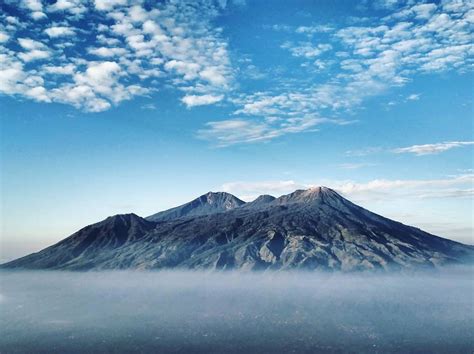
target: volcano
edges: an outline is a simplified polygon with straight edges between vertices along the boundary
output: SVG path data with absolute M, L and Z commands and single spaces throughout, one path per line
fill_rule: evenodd
M 4 264 L 0 267 L 7 269 L 104 270 L 119 269 L 229 269 L 252 270 L 288 270 L 292 269 L 346 271 L 379 270 L 383 271 L 442 267 L 451 264 L 471 263 L 474 258 L 474 247 L 442 238 L 375 214 L 349 201 L 330 188 L 318 187 L 305 190 L 301 190 L 276 198 L 266 195 L 258 197 L 255 201 L 247 203 L 230 194 L 222 192 L 210 192 L 186 204 L 143 218 L 134 214 L 116 215 L 82 229 L 58 243 L 43 250 Z

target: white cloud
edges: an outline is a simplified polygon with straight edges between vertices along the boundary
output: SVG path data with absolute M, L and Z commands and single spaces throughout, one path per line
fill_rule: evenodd
M 407 98 L 407 100 L 414 101 L 420 100 L 419 99 L 421 94 L 410 94 Z
M 62 37 L 67 36 L 71 36 L 75 34 L 74 30 L 68 27 L 62 26 L 54 26 L 46 29 L 45 32 L 50 38 Z
M 26 52 L 22 52 L 18 54 L 19 58 L 26 62 L 49 58 L 52 54 L 46 45 L 40 42 L 33 40 L 29 38 L 18 38 L 18 42 L 22 48 L 26 50 Z
M 46 17 L 46 15 L 43 11 L 43 8 L 41 0 L 21 0 L 20 5 L 24 8 L 29 9 L 27 10 L 32 11 L 28 14 L 35 20 L 39 20 Z
M 185 80 L 192 80 L 196 79 L 201 68 L 199 64 L 192 62 L 186 62 L 172 59 L 164 65 L 164 68 L 169 71 L 174 71 L 179 74 L 182 75 Z
M 232 119 L 219 121 L 207 122 L 205 128 L 198 131 L 198 137 L 209 141 L 214 145 L 218 147 L 224 147 L 236 144 L 261 142 L 268 141 L 287 134 L 291 134 L 303 132 L 314 132 L 318 130 L 316 127 L 322 124 L 333 124 L 342 125 L 350 123 L 348 121 L 324 118 L 309 115 L 301 118 L 296 117 L 281 119 L 274 117 L 268 117 L 264 119 L 256 121 L 255 119 Z
M 0 31 L 0 43 L 8 42 L 7 41 L 11 38 L 10 37 L 7 33 Z
M 299 58 L 305 62 L 301 66 L 310 72 L 316 72 L 315 67 L 325 69 L 329 66 L 339 70 L 326 81 L 299 79 L 294 79 L 267 91 L 241 95 L 231 100 L 237 107 L 234 114 L 248 116 L 242 138 L 233 140 L 244 142 L 252 142 L 256 139 L 245 139 L 246 134 L 252 136 L 254 131 L 260 130 L 262 140 L 280 136 L 281 133 L 267 135 L 268 124 L 263 122 L 270 118 L 276 118 L 280 121 L 310 115 L 324 115 L 333 114 L 350 113 L 361 106 L 368 98 L 387 93 L 390 89 L 404 86 L 413 79 L 416 75 L 454 70 L 461 72 L 469 70 L 473 66 L 472 55 L 474 48 L 470 31 L 472 23 L 470 12 L 474 13 L 474 3 L 468 2 L 460 6 L 439 6 L 432 4 L 414 4 L 410 2 L 386 0 L 373 4 L 378 8 L 392 13 L 381 20 L 375 18 L 353 22 L 359 24 L 335 29 L 327 28 L 325 35 L 302 42 L 284 42 L 281 47 L 290 51 L 291 55 Z M 317 31 L 324 32 L 322 28 L 304 27 L 296 28 L 296 33 L 309 34 Z M 210 127 L 216 136 L 221 131 L 223 140 L 231 140 L 228 135 L 235 137 L 235 133 L 229 134 L 224 130 Z M 295 32 L 293 27 L 276 25 L 272 27 L 278 31 Z M 411 94 L 405 100 L 417 100 L 421 94 Z M 271 132 L 279 130 L 272 127 Z M 333 48 L 339 49 L 333 54 Z M 318 58 L 324 55 L 324 61 Z
M 211 21 L 218 15 L 219 7 L 215 4 L 204 0 L 200 3 L 186 1 L 157 3 L 145 8 L 141 2 L 130 3 L 126 0 L 94 0 L 95 7 L 86 7 L 82 0 L 59 0 L 46 6 L 48 13 L 64 12 L 62 23 L 53 23 L 24 21 L 20 23 L 11 16 L 7 16 L 6 27 L 0 26 L 0 48 L 0 52 L 12 63 L 11 70 L 2 71 L 8 86 L 0 88 L 1 92 L 36 100 L 66 103 L 87 111 L 101 111 L 137 95 L 143 95 L 163 87 L 183 92 L 183 100 L 189 107 L 221 101 L 232 86 L 233 75 L 226 42 L 219 28 L 215 28 Z M 30 15 L 34 12 L 43 12 L 42 1 L 25 0 L 20 5 Z M 95 26 L 76 28 L 77 19 L 88 11 L 92 13 Z M 15 38 L 15 32 L 21 27 L 24 33 L 30 32 L 30 38 Z M 97 45 L 93 47 L 84 46 L 85 39 L 95 36 Z M 98 78 L 107 75 L 107 80 L 99 84 L 89 73 L 94 71 Z M 49 37 L 50 42 L 40 40 L 42 31 Z M 38 77 L 42 80 L 41 89 L 33 83 Z M 113 62 L 120 70 L 110 71 L 111 66 Z M 17 40 L 22 50 L 13 44 L 12 37 Z M 27 78 L 35 78 L 30 83 L 26 83 Z M 96 72 L 98 67 L 105 71 Z M 19 11 L 22 17 L 25 11 Z
M 18 93 L 21 91 L 22 87 L 20 83 L 24 81 L 26 77 L 26 75 L 23 70 L 23 65 L 19 62 L 13 62 L 0 55 L 0 62 L 2 65 L 0 68 L 0 91 L 4 93 L 13 95 Z
M 126 0 L 94 0 L 94 3 L 97 10 L 102 11 L 109 11 L 113 9 L 114 7 L 119 6 L 123 6 L 127 4 L 129 2 Z
M 474 141 L 452 141 L 446 142 L 431 144 L 417 145 L 406 147 L 399 148 L 392 150 L 395 153 L 410 153 L 415 154 L 419 156 L 423 155 L 436 154 L 455 148 L 461 147 L 463 146 L 474 145 Z
M 209 141 L 213 144 L 219 147 L 227 146 L 238 143 L 247 142 L 252 142 L 264 140 L 267 140 L 273 136 L 269 130 L 268 124 L 260 123 L 246 120 L 236 119 L 234 120 L 227 120 L 210 122 L 206 123 L 206 128 L 198 131 L 198 137 Z
M 115 47 L 109 48 L 111 47 L 100 47 L 98 48 L 89 48 L 88 51 L 91 54 L 101 57 L 113 57 L 125 55 L 127 52 L 127 50 L 123 48 Z
M 68 64 L 64 66 L 45 66 L 42 68 L 45 72 L 49 74 L 60 75 L 72 75 L 74 74 L 76 69 L 75 65 L 71 64 Z
M 247 200 L 262 194 L 269 194 L 277 197 L 281 195 L 293 192 L 296 189 L 306 189 L 318 186 L 325 186 L 335 190 L 353 201 L 369 201 L 405 199 L 446 198 L 463 198 L 472 196 L 472 190 L 474 182 L 474 174 L 465 174 L 445 178 L 435 179 L 422 179 L 414 180 L 410 179 L 402 180 L 377 179 L 366 182 L 343 181 L 331 180 L 325 180 L 306 182 L 300 182 L 292 180 L 254 181 L 241 181 L 224 183 L 221 187 L 221 190 L 240 196 L 247 196 Z
M 30 97 L 36 101 L 43 102 L 51 102 L 51 100 L 49 97 L 45 88 L 41 86 L 38 86 L 31 88 L 26 91 L 26 95 Z
M 216 86 L 222 86 L 226 85 L 227 80 L 225 76 L 220 72 L 220 68 L 218 67 L 207 67 L 199 73 L 199 76 L 203 79 L 207 81 Z
M 190 107 L 202 103 L 211 104 L 226 99 L 236 106 L 234 115 L 253 129 L 261 127 L 260 141 L 305 129 L 312 130 L 322 116 L 341 116 L 361 106 L 367 98 L 387 92 L 390 88 L 403 86 L 418 74 L 438 72 L 449 70 L 466 71 L 473 65 L 470 56 L 473 48 L 470 30 L 474 9 L 470 3 L 437 5 L 404 3 L 399 10 L 393 11 L 384 18 L 353 22 L 357 24 L 341 28 L 318 24 L 296 27 L 278 26 L 282 29 L 305 40 L 284 43 L 283 47 L 302 62 L 302 67 L 312 73 L 332 69 L 339 70 L 325 81 L 324 75 L 318 80 L 276 77 L 268 91 L 245 94 L 235 93 L 235 75 L 241 71 L 232 67 L 224 30 L 215 27 L 215 19 L 221 9 L 216 3 L 184 1 L 158 3 L 153 6 L 125 0 L 94 0 L 94 6 L 85 8 L 82 0 L 58 0 L 46 6 L 46 12 L 65 12 L 64 21 L 53 25 L 45 21 L 32 24 L 31 20 L 20 23 L 11 16 L 7 17 L 8 26 L 16 27 L 31 31 L 31 41 L 37 42 L 43 32 L 56 39 L 47 45 L 27 46 L 21 52 L 14 44 L 14 29 L 2 29 L 0 38 L 5 48 L 4 54 L 29 64 L 21 67 L 23 77 L 41 76 L 46 93 L 53 101 L 70 102 L 76 107 L 86 109 L 88 99 L 93 100 L 95 106 L 107 107 L 101 100 L 109 101 L 110 106 L 141 92 L 147 87 L 152 91 L 162 87 L 173 88 L 183 93 L 182 101 Z M 125 74 L 116 75 L 109 93 L 83 86 L 75 81 L 93 64 L 106 59 L 117 63 Z M 36 0 L 21 0 L 19 14 L 44 13 L 43 2 Z M 90 11 L 97 25 L 87 29 L 74 27 L 77 16 Z M 17 81 L 15 95 L 30 97 L 31 86 Z M 60 70 L 44 69 L 40 65 L 51 67 L 69 67 L 60 80 L 50 75 L 58 75 Z M 69 91 L 83 93 L 80 106 L 76 101 L 67 99 Z M 96 37 L 97 45 L 92 48 L 84 45 L 83 36 Z M 244 138 L 247 132 L 238 141 L 255 141 Z M 64 87 L 65 95 L 58 94 Z M 412 94 L 407 99 L 416 99 Z
M 205 95 L 200 95 L 202 96 L 194 95 L 187 95 L 182 98 L 182 102 L 188 107 L 191 107 L 204 105 L 208 105 L 216 103 L 222 100 L 225 97 L 222 95 L 214 95 L 209 94 Z
M 416 18 L 425 19 L 429 19 L 433 14 L 436 11 L 437 7 L 435 4 L 431 3 L 429 4 L 422 4 L 416 5 L 411 8 L 411 10 L 415 12 L 416 16 Z
M 332 26 L 328 25 L 315 25 L 313 26 L 300 26 L 296 28 L 295 32 L 298 33 L 308 34 L 312 35 L 318 33 L 324 33 L 331 32 L 335 29 Z
M 27 50 L 42 49 L 46 48 L 46 46 L 42 43 L 29 38 L 20 38 L 19 37 L 18 42 L 22 48 Z
M 291 42 L 285 42 L 281 47 L 281 48 L 289 50 L 293 56 L 298 57 L 313 58 L 319 56 L 324 53 L 332 49 L 332 46 L 329 44 L 320 44 L 314 45 L 310 42 L 305 42 L 294 44 Z
M 397 180 L 377 179 L 365 183 L 345 182 L 340 182 L 334 183 L 334 188 L 345 195 L 353 197 L 356 200 L 377 200 L 385 196 L 393 199 L 398 198 L 452 198 L 465 197 L 470 194 L 465 192 L 471 190 L 474 182 L 474 175 L 469 174 L 447 178 L 422 180 Z
M 61 11 L 64 12 L 68 12 L 72 14 L 77 16 L 81 15 L 87 11 L 87 7 L 84 4 L 83 0 L 57 0 L 56 2 L 46 8 L 50 12 L 57 12 Z

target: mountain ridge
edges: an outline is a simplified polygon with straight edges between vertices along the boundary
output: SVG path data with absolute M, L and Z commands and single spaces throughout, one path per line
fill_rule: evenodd
M 63 240 L 41 251 L 4 264 L 0 267 L 10 269 L 52 269 L 75 270 L 128 269 L 162 269 L 166 268 L 263 270 L 312 269 L 347 271 L 370 270 L 395 270 L 439 267 L 447 264 L 471 262 L 474 257 L 474 247 L 432 235 L 421 230 L 389 219 L 371 212 L 349 201 L 330 188 L 318 187 L 305 190 L 298 190 L 280 197 L 262 196 L 247 204 L 231 194 L 223 192 L 210 192 L 180 206 L 143 218 L 133 214 L 115 215 L 95 224 L 89 225 Z

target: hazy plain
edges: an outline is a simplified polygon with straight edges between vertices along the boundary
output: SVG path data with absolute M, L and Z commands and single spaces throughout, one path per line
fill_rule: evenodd
M 214 353 L 355 352 L 391 352 L 472 353 L 474 349 L 474 289 L 473 270 L 464 268 L 438 273 L 426 273 L 379 275 L 307 273 L 259 273 L 170 271 L 152 272 L 0 272 L 0 353 L 112 353 L 131 352 Z

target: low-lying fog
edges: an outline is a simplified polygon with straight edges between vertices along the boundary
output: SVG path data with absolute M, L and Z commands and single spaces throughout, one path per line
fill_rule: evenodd
M 0 353 L 138 352 L 221 353 L 256 352 L 260 353 L 307 352 L 408 352 L 473 353 L 474 347 L 473 269 L 458 269 L 443 273 L 400 275 L 380 275 L 301 273 L 286 273 L 246 274 L 230 272 L 220 273 L 168 271 L 164 272 L 97 272 L 81 273 L 59 272 L 0 272 Z

